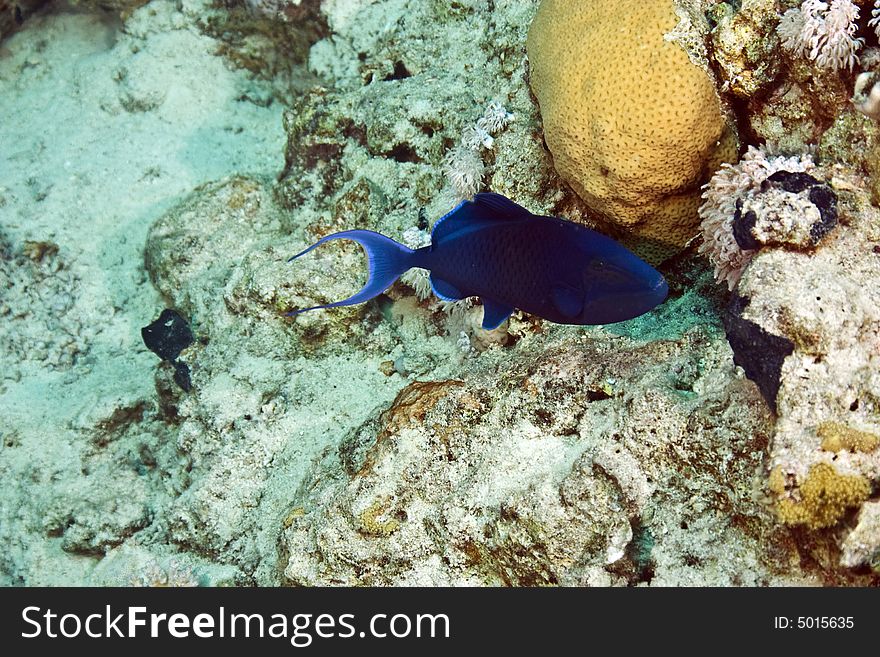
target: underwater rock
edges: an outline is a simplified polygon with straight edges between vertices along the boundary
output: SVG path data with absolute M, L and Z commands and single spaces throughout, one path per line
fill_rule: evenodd
M 109 551 L 90 574 L 88 581 L 89 586 L 182 587 L 209 586 L 227 586 L 244 585 L 246 581 L 241 572 L 232 567 L 218 564 L 206 559 L 153 546 L 149 549 L 137 544 L 125 544 Z
M 767 177 L 762 183 L 759 191 L 737 199 L 732 225 L 733 235 L 739 247 L 744 250 L 754 250 L 762 247 L 783 246 L 791 248 L 812 249 L 837 225 L 837 197 L 832 189 L 807 173 L 779 170 Z
M 77 307 L 82 279 L 78 270 L 70 267 L 65 256 L 53 242 L 27 240 L 20 244 L 12 244 L 0 230 L 0 278 L 3 282 L 3 293 L 0 297 L 0 355 L 5 365 L 0 379 L 20 380 L 23 368 L 36 367 L 63 372 L 89 355 L 94 338 L 102 331 L 102 323 L 83 317 Z
M 842 546 L 841 564 L 846 567 L 853 568 L 868 566 L 876 573 L 880 573 L 880 500 L 867 501 L 862 507 L 859 514 L 856 527 L 849 533 Z
M 860 175 L 838 166 L 836 173 L 841 224 L 815 251 L 805 252 L 782 249 L 764 249 L 755 255 L 737 287 L 737 293 L 750 299 L 738 315 L 778 341 L 784 340 L 794 347 L 781 364 L 776 405 L 778 416 L 771 447 L 770 486 L 776 496 L 782 521 L 816 529 L 837 524 L 864 501 L 872 485 L 880 479 L 880 449 L 863 435 L 876 435 L 880 426 L 880 270 L 880 259 L 872 249 L 879 236 L 880 214 L 869 202 L 868 191 L 858 184 Z M 758 350 L 750 358 L 753 364 L 762 361 Z
M 765 507 L 748 493 L 772 426 L 754 387 L 734 375 L 724 338 L 697 329 L 677 340 L 641 344 L 622 338 L 594 334 L 524 351 L 466 379 L 413 383 L 344 438 L 338 453 L 328 453 L 316 462 L 294 498 L 279 541 L 288 584 L 446 585 L 467 584 L 547 585 L 604 584 L 768 583 L 778 580 L 773 570 L 793 557 L 795 545 Z
M 562 0 L 543 0 L 529 32 L 528 47 L 531 86 L 540 103 L 545 138 L 557 172 L 591 208 L 639 238 L 634 250 L 654 264 L 679 251 L 698 231 L 699 188 L 708 172 L 736 157 L 737 139 L 725 117 L 714 84 L 707 71 L 693 63 L 681 44 L 666 38 L 680 23 L 672 0 L 647 3 L 636 0 L 607 0 L 585 3 Z
M 739 98 L 749 98 L 763 92 L 780 74 L 781 62 L 776 53 L 780 43 L 775 30 L 779 20 L 775 0 L 743 0 L 736 9 L 732 3 L 719 3 L 709 6 L 708 16 L 714 24 L 710 34 L 712 49 L 712 58 L 720 79 L 722 91 L 730 93 Z
M 795 197 L 778 184 L 768 181 L 778 172 L 786 180 L 815 180 L 809 174 L 816 169 L 810 153 L 788 156 L 775 153 L 767 147 L 758 148 L 750 146 L 737 164 L 725 164 L 711 177 L 702 194 L 703 201 L 699 208 L 702 236 L 699 252 L 706 256 L 714 268 L 716 280 L 726 282 L 729 290 L 735 288 L 746 267 L 762 243 L 752 232 L 757 226 L 760 212 L 762 232 L 769 237 L 778 235 L 784 240 L 790 232 L 807 234 L 801 241 L 811 241 L 810 233 L 815 225 L 817 234 L 833 221 L 836 222 L 836 198 L 816 199 L 823 207 L 822 211 L 808 198 Z M 773 187 L 778 188 L 769 196 L 765 196 Z M 806 216 L 801 212 L 806 209 L 812 213 Z M 748 212 L 744 214 L 743 210 L 746 203 Z
M 47 0 L 0 0 L 0 41 L 11 34 L 19 28 L 29 16 L 44 4 Z

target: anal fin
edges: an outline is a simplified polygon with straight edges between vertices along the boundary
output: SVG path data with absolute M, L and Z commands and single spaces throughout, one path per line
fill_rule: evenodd
M 486 299 L 482 299 L 484 311 L 482 326 L 483 330 L 491 330 L 495 329 L 503 323 L 511 314 L 514 310 L 513 307 Z

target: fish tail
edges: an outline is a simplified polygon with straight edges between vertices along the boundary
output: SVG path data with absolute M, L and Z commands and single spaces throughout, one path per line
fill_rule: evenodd
M 389 287 L 406 271 L 413 266 L 413 250 L 381 234 L 366 230 L 349 230 L 326 236 L 311 246 L 290 258 L 290 262 L 306 254 L 325 242 L 337 239 L 350 239 L 361 245 L 366 253 L 368 261 L 368 280 L 362 289 L 356 294 L 344 300 L 324 305 L 295 310 L 285 314 L 292 316 L 311 310 L 353 305 L 367 301 L 379 295 Z

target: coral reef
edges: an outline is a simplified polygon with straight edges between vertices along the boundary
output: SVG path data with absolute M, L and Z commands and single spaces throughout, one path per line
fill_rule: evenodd
M 0 42 L 4 38 L 12 34 L 30 15 L 44 4 L 46 0 L 0 0 Z
M 754 389 L 733 373 L 724 338 L 697 328 L 676 340 L 639 344 L 628 339 L 599 334 L 564 339 L 548 349 L 538 343 L 462 380 L 409 383 L 390 405 L 380 407 L 316 463 L 289 504 L 297 510 L 281 535 L 286 578 L 296 584 L 597 584 L 769 583 L 786 581 L 758 564 L 787 563 L 797 547 L 776 524 L 770 509 L 750 493 L 771 426 Z M 696 536 L 713 536 L 711 548 Z M 643 550 L 630 549 L 636 541 L 650 546 Z M 772 542 L 774 556 L 763 550 Z
M 733 234 L 738 245 L 744 250 L 753 250 L 763 247 L 781 246 L 806 250 L 814 249 L 838 223 L 837 196 L 830 187 L 809 174 L 780 170 L 767 177 L 762 183 L 760 192 L 739 199 L 733 220 Z
M 85 321 L 75 310 L 77 292 L 80 286 L 80 277 L 68 266 L 56 243 L 27 241 L 15 246 L 0 231 L 0 279 L 3 283 L 3 292 L 0 298 L 0 354 L 7 366 L 3 368 L 2 381 L 19 381 L 26 368 L 36 366 L 61 371 L 69 369 L 75 362 L 87 358 L 90 345 L 102 328 L 101 324 Z
M 726 163 L 712 177 L 705 187 L 702 196 L 703 201 L 699 208 L 703 241 L 698 250 L 705 255 L 714 268 L 716 280 L 725 282 L 731 291 L 735 287 L 759 243 L 743 245 L 737 240 L 734 225 L 737 215 L 743 215 L 743 204 L 764 197 L 766 180 L 781 171 L 809 173 L 816 169 L 811 156 L 806 153 L 796 156 L 787 156 L 769 153 L 766 149 L 750 147 L 737 164 Z M 788 225 L 805 226 L 807 233 L 820 218 L 817 209 L 815 217 L 802 217 L 802 206 L 790 207 L 773 207 L 773 214 L 784 214 Z
M 775 51 L 780 45 L 774 29 L 779 20 L 775 0 L 742 0 L 738 10 L 730 3 L 716 3 L 707 9 L 708 16 L 714 24 L 709 36 L 712 45 L 713 61 L 720 84 L 720 91 L 740 99 L 747 99 L 760 94 L 780 75 L 782 68 L 781 62 Z
M 844 518 L 848 507 L 856 507 L 867 498 L 872 484 L 880 478 L 880 455 L 875 434 L 880 423 L 880 348 L 880 296 L 875 285 L 866 282 L 880 280 L 880 262 L 872 249 L 880 234 L 880 214 L 870 203 L 857 177 L 847 178 L 838 170 L 837 184 L 841 199 L 841 227 L 826 237 L 818 249 L 808 252 L 779 249 L 761 250 L 752 260 L 736 290 L 747 301 L 736 314 L 775 340 L 785 340 L 789 350 L 776 370 L 778 416 L 771 447 L 772 486 L 780 501 L 780 515 L 784 522 L 818 528 L 834 525 Z M 752 363 L 764 362 L 761 353 L 748 354 L 731 341 L 740 358 Z
M 830 0 L 830 3 L 819 0 L 806 0 L 797 8 L 789 9 L 782 16 L 777 29 L 783 48 L 792 54 L 815 61 L 817 66 L 834 71 L 845 68 L 851 71 L 858 59 L 858 53 L 864 42 L 863 38 L 854 36 L 858 29 L 859 7 L 850 0 Z
M 0 190 L 5 222 L 0 240 L 0 354 L 6 367 L 0 387 L 0 583 L 172 586 L 315 584 L 669 585 L 872 584 L 880 572 L 880 374 L 880 212 L 871 203 L 880 163 L 877 122 L 866 114 L 877 68 L 864 1 L 856 33 L 842 3 L 712 2 L 591 2 L 586 13 L 633 14 L 636 4 L 653 28 L 627 38 L 608 39 L 595 64 L 608 92 L 588 111 L 614 151 L 600 153 L 610 173 L 616 153 L 645 154 L 647 128 L 672 131 L 677 144 L 659 160 L 643 159 L 659 178 L 621 186 L 639 210 L 660 211 L 656 239 L 678 249 L 694 230 L 690 218 L 704 174 L 720 168 L 703 197 L 704 260 L 691 248 L 664 264 L 671 295 L 663 305 L 636 320 L 604 327 L 565 327 L 515 315 L 497 331 L 480 330 L 481 307 L 435 300 L 417 271 L 365 305 L 286 317 L 293 308 L 345 297 L 362 285 L 364 254 L 343 240 L 289 264 L 287 258 L 325 234 L 348 228 L 373 229 L 418 246 L 452 202 L 450 190 L 496 189 L 537 212 L 598 225 L 601 219 L 567 188 L 542 143 L 541 118 L 530 88 L 525 44 L 537 1 L 310 0 L 235 2 L 153 0 L 113 21 L 83 12 L 35 17 L 4 41 L 0 65 L 0 139 L 15 144 Z M 779 12 L 797 8 L 804 20 L 826 21 L 815 52 L 780 50 Z M 164 363 L 146 349 L 139 330 L 171 307 L 190 325 L 180 344 L 150 341 Z M 674 70 L 681 74 L 689 113 L 700 115 L 687 129 L 661 116 Z M 750 149 L 737 164 L 719 167 L 719 152 L 732 148 L 723 108 L 729 99 Z M 646 81 L 635 83 L 640 38 L 661 61 Z M 614 111 L 640 126 L 628 141 L 612 130 Z M 188 386 L 177 385 L 171 358 L 187 361 Z M 865 70 L 856 106 L 849 99 L 859 66 Z M 551 112 L 542 106 L 547 144 L 553 149 Z M 54 121 L 33 120 L 52 97 Z M 629 104 L 609 91 L 614 85 L 634 90 Z M 540 88 L 541 68 L 532 61 L 531 82 Z M 557 38 L 578 34 L 573 20 Z M 712 267 L 733 293 L 713 283 Z
M 833 526 L 839 522 L 850 507 L 858 507 L 868 498 L 871 488 L 869 483 L 864 477 L 849 475 L 841 475 L 828 463 L 818 463 L 811 467 L 799 487 L 799 497 L 797 501 L 788 497 L 781 499 L 779 506 L 779 514 L 783 522 L 792 525 L 804 524 L 811 529 L 818 529 Z M 778 471 L 772 471 L 770 479 L 771 485 L 782 477 Z M 785 484 L 773 491 L 781 495 L 785 493 Z
M 540 103 L 544 134 L 557 171 L 589 206 L 613 223 L 621 225 L 641 239 L 636 251 L 654 263 L 681 249 L 698 231 L 699 188 L 707 174 L 736 156 L 736 138 L 723 113 L 714 84 L 707 71 L 693 63 L 682 46 L 665 38 L 679 23 L 672 0 L 645 3 L 634 0 L 604 0 L 585 4 L 563 0 L 543 0 L 529 32 L 528 47 L 531 86 Z
M 443 167 L 451 189 L 451 200 L 455 202 L 465 199 L 469 199 L 480 190 L 484 171 L 484 166 L 480 153 L 481 149 L 492 149 L 494 144 L 494 136 L 514 118 L 499 102 L 492 101 L 475 124 L 467 126 L 464 130 L 459 143 L 444 156 Z
M 848 535 L 843 543 L 841 561 L 843 566 L 853 568 L 867 566 L 880 574 L 880 499 L 864 503 L 858 517 L 857 525 Z

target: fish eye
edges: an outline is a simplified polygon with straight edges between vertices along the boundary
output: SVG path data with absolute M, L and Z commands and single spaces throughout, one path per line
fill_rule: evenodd
M 590 263 L 590 268 L 594 271 L 603 271 L 606 267 L 606 262 L 601 259 L 593 259 Z

